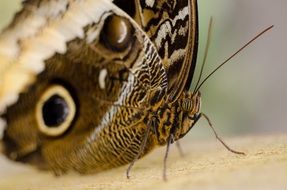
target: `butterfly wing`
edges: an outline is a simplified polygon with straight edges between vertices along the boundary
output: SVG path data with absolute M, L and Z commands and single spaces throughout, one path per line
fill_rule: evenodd
M 31 163 L 41 167 L 49 167 L 59 174 L 72 169 L 83 173 L 102 170 L 130 162 L 137 153 L 146 127 L 142 123 L 146 105 L 155 104 L 162 99 L 158 92 L 166 92 L 167 86 L 167 80 L 165 70 L 154 46 L 148 37 L 130 17 L 110 2 L 105 0 L 88 0 L 84 1 L 26 1 L 24 9 L 10 26 L 0 37 L 1 61 L 1 104 L 3 112 L 9 104 L 5 116 L 7 124 L 3 140 L 5 154 L 12 159 Z M 130 40 L 117 41 L 107 37 L 113 29 L 117 30 L 113 23 L 123 29 L 125 35 Z M 146 151 L 153 147 L 153 139 L 150 137 Z M 118 18 L 120 22 L 113 20 Z
M 170 1 L 162 0 L 155 1 L 143 0 L 128 1 L 124 0 L 116 0 L 115 3 L 129 14 L 142 28 L 153 42 L 162 60 L 167 73 L 168 81 L 168 99 L 173 102 L 178 98 L 183 90 L 188 90 L 191 84 L 196 63 L 198 43 L 198 25 L 197 0 L 174 0 Z

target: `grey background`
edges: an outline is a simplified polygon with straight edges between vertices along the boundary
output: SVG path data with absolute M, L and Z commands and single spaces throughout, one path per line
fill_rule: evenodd
M 281 0 L 267 1 L 269 0 L 218 0 L 206 1 L 200 0 L 199 5 L 201 22 L 200 55 L 202 55 L 204 44 L 206 39 L 207 23 L 211 15 L 215 21 L 213 32 L 213 41 L 211 42 L 210 55 L 208 61 L 209 71 L 234 52 L 251 38 L 270 25 L 274 25 L 273 30 L 269 32 L 255 42 L 238 56 L 230 62 L 220 71 L 216 73 L 202 89 L 203 99 L 203 109 L 212 119 L 218 130 L 224 130 L 224 132 L 233 135 L 241 135 L 262 134 L 283 133 L 287 133 L 286 121 L 287 105 L 286 74 L 287 68 L 285 52 L 286 54 L 287 38 L 286 40 L 287 29 L 286 24 L 287 12 L 286 14 L 287 1 Z

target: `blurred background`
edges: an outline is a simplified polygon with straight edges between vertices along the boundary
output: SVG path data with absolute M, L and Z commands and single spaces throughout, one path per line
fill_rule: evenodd
M 202 61 L 206 40 L 208 28 L 208 23 L 211 16 L 214 18 L 214 24 L 211 43 L 206 67 L 203 74 L 207 75 L 210 72 L 249 40 L 270 25 L 275 25 L 274 29 L 264 35 L 227 64 L 212 77 L 208 81 L 201 90 L 202 94 L 202 111 L 209 116 L 218 132 L 223 136 L 247 136 L 257 134 L 266 134 L 287 133 L 287 128 L 285 122 L 285 118 L 287 115 L 287 88 L 286 90 L 287 74 L 286 54 L 287 46 L 287 28 L 286 23 L 287 13 L 286 9 L 287 5 L 287 0 L 276 0 L 272 1 L 264 0 L 198 0 L 199 6 L 200 40 L 197 73 L 194 78 L 196 80 L 198 75 L 199 67 Z M 3 28 L 9 21 L 17 10 L 19 10 L 21 0 L 0 0 L 0 27 Z M 205 121 L 200 121 L 198 125 L 189 134 L 192 139 L 197 138 L 214 138 Z
M 214 19 L 214 25 L 209 55 L 205 72 L 207 74 L 249 40 L 270 25 L 274 25 L 274 28 L 257 40 L 215 74 L 205 85 L 202 89 L 202 101 L 203 106 L 202 111 L 208 115 L 213 122 L 217 130 L 228 135 L 237 136 L 259 134 L 287 133 L 286 119 L 287 111 L 287 102 L 285 98 L 287 97 L 287 67 L 285 54 L 287 49 L 287 28 L 286 23 L 287 13 L 285 9 L 287 6 L 287 1 L 283 0 L 276 0 L 272 1 L 264 0 L 215 0 L 209 1 L 199 0 L 200 26 L 200 48 L 199 52 L 198 63 L 201 63 L 202 57 L 204 50 L 208 27 L 208 22 L 211 15 Z M 210 135 L 207 128 L 201 126 L 206 124 L 206 122 L 200 124 L 199 135 Z

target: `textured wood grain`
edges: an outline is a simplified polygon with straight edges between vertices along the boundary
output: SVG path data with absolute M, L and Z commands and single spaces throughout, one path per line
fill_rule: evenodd
M 126 166 L 100 173 L 95 175 L 83 176 L 76 174 L 70 174 L 57 178 L 50 173 L 40 172 L 30 167 L 9 162 L 4 158 L 0 156 L 0 189 L 11 190 L 17 189 L 32 190 L 41 189 L 46 190 L 51 189 L 72 190 L 111 189 L 166 189 L 251 189 L 286 189 L 287 183 L 287 135 L 276 135 L 272 136 L 245 137 L 241 138 L 225 139 L 230 145 L 246 152 L 246 156 L 233 155 L 220 146 L 218 142 L 212 140 L 208 142 L 200 141 L 193 142 L 191 141 L 182 143 L 186 156 L 180 157 L 174 146 L 171 151 L 171 155 L 168 162 L 168 182 L 162 181 L 162 160 L 164 149 L 158 149 L 137 163 L 132 171 L 130 180 L 126 180 L 125 173 Z

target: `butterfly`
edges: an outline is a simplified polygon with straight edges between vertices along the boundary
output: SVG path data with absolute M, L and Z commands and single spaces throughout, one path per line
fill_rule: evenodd
M 128 1 L 122 0 L 65 0 L 61 1 L 45 0 L 26 0 L 23 4 L 23 8 L 15 17 L 13 21 L 0 35 L 0 109 L 7 124 L 2 141 L 4 153 L 10 159 L 35 165 L 42 169 L 51 169 L 58 175 L 74 170 L 80 173 L 93 173 L 130 163 L 127 173 L 128 178 L 131 168 L 137 159 L 145 155 L 157 146 L 167 145 L 166 158 L 170 144 L 185 136 L 188 132 L 201 117 L 205 117 L 210 122 L 206 115 L 200 112 L 201 99 L 199 90 L 204 81 L 196 84 L 193 92 L 189 91 L 196 64 L 198 41 L 198 13 L 196 0 L 159 1 L 141 0 Z M 216 136 L 228 149 L 236 153 L 242 154 L 231 149 L 217 136 Z

